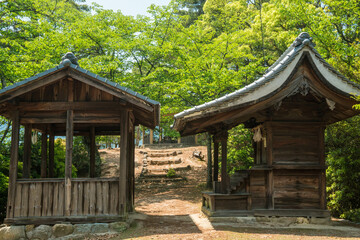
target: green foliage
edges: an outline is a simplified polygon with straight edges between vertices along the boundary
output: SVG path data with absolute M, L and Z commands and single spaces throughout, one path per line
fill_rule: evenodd
M 90 140 L 86 137 L 82 137 L 78 136 L 80 137 L 74 137 L 73 150 L 73 165 L 77 171 L 77 175 L 80 177 L 89 177 L 90 157 Z M 101 170 L 101 159 L 99 153 L 96 148 L 95 157 L 95 175 L 100 178 Z
M 176 175 L 176 173 L 174 169 L 172 168 L 170 168 L 167 173 L 166 176 L 166 177 L 171 178 L 175 177 Z
M 241 125 L 229 130 L 228 147 L 228 171 L 232 174 L 238 170 L 243 170 L 248 169 L 252 166 L 254 161 L 253 156 L 254 152 L 252 144 L 252 135 L 251 130 L 245 128 Z
M 360 147 L 360 117 L 356 116 L 348 120 L 339 122 L 328 127 L 326 131 L 327 160 L 328 168 L 326 172 L 327 176 L 327 182 L 328 206 L 334 216 L 340 216 L 344 213 L 355 210 L 360 208 Z
M 352 210 L 345 212 L 339 216 L 342 218 L 347 219 L 354 222 L 360 223 L 360 209 L 352 209 Z

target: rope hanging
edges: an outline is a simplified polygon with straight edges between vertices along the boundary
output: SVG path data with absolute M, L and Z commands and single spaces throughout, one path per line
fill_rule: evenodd
M 38 136 L 38 132 L 36 131 L 32 131 L 32 133 L 31 140 L 32 144 L 36 144 L 38 139 L 37 140 Z

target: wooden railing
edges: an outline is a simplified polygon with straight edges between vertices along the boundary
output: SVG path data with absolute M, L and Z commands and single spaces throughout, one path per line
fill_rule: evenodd
M 16 192 L 14 213 L 14 217 L 42 217 L 65 216 L 65 211 L 64 206 L 65 196 L 64 179 L 19 179 L 16 183 Z M 92 216 L 115 215 L 119 214 L 119 178 L 76 178 L 71 180 L 71 207 L 70 216 Z

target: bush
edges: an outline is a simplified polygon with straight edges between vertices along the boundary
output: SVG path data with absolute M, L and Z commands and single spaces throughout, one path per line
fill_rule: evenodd
M 360 147 L 360 117 L 356 116 L 348 120 L 339 122 L 328 127 L 326 131 L 326 146 L 328 170 L 326 171 L 327 183 L 328 207 L 334 217 L 348 216 L 353 211 L 360 209 Z
M 343 214 L 340 215 L 340 217 L 351 221 L 360 223 L 360 209 L 355 209 L 348 211 L 343 213 Z
M 253 158 L 254 152 L 252 144 L 252 134 L 251 130 L 247 129 L 242 125 L 239 125 L 229 131 L 228 146 L 228 171 L 231 174 L 238 170 L 245 170 L 250 168 L 253 164 L 254 160 Z
M 168 178 L 172 178 L 176 176 L 176 173 L 174 169 L 172 168 L 170 168 L 167 173 L 166 175 Z

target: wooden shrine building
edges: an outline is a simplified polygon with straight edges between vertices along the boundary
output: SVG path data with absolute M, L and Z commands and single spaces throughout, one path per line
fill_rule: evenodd
M 159 124 L 160 114 L 160 104 L 116 83 L 110 81 L 79 67 L 75 56 L 71 53 L 67 53 L 59 66 L 0 90 L 0 114 L 12 120 L 11 154 L 7 212 L 5 223 L 16 224 L 52 224 L 60 222 L 101 222 L 112 221 L 126 218 L 128 212 L 133 210 L 134 192 L 134 127 L 140 124 L 152 129 Z M 95 135 L 121 135 L 119 160 L 120 176 L 115 178 L 95 178 Z M 73 136 L 90 136 L 90 163 L 89 178 L 72 178 L 72 164 Z M 40 131 L 42 135 L 41 160 L 41 179 L 30 178 L 31 158 L 31 142 L 32 130 Z M 66 136 L 65 178 L 54 178 L 54 136 Z M 24 141 L 23 178 L 17 179 L 20 125 L 24 126 Z M 47 141 L 49 146 L 47 151 Z
M 360 87 L 347 79 L 339 73 L 325 61 L 316 50 L 311 37 L 306 33 L 301 33 L 294 42 L 285 52 L 266 72 L 260 79 L 241 89 L 220 98 L 184 111 L 175 116 L 174 128 L 183 136 L 205 132 L 212 133 L 214 142 L 214 167 L 213 171 L 214 191 L 203 193 L 203 210 L 206 214 L 214 216 L 240 216 L 244 215 L 295 216 L 329 217 L 326 205 L 326 195 L 324 130 L 327 125 L 353 116 L 359 113 L 352 108 L 356 102 L 351 96 L 360 94 Z M 254 164 L 250 170 L 236 172 L 233 176 L 229 177 L 226 171 L 227 161 L 227 146 L 228 130 L 242 123 L 247 128 L 253 129 Z M 221 160 L 221 182 L 218 178 L 219 143 L 222 147 Z

